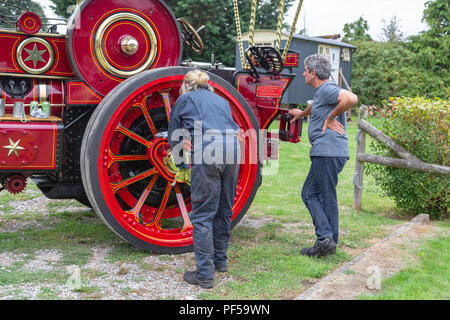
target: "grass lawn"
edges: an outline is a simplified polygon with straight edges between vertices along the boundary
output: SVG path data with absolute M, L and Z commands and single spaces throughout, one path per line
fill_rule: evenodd
M 318 259 L 300 255 L 300 248 L 314 243 L 315 237 L 311 218 L 300 197 L 301 188 L 309 169 L 309 144 L 307 138 L 307 125 L 303 129 L 304 137 L 299 145 L 281 142 L 279 146 L 279 161 L 266 168 L 262 184 L 247 214 L 247 223 L 241 223 L 233 229 L 229 252 L 229 272 L 224 276 L 230 278 L 210 290 L 205 291 L 198 296 L 203 299 L 289 299 L 293 298 L 331 272 L 350 260 L 377 241 L 390 234 L 397 225 L 412 218 L 397 215 L 394 202 L 383 195 L 370 176 L 365 176 L 361 212 L 353 211 L 353 176 L 355 164 L 356 140 L 356 120 L 348 124 L 350 159 L 339 176 L 338 199 L 340 210 L 340 239 L 336 255 Z M 22 261 L 10 266 L 0 268 L 0 286 L 42 281 L 64 283 L 68 276 L 67 272 L 58 273 L 28 270 L 19 274 L 13 272 L 27 263 L 40 250 L 57 250 L 62 253 L 61 263 L 63 271 L 66 265 L 84 265 L 93 257 L 93 247 L 106 246 L 113 248 L 106 256 L 109 262 L 136 263 L 150 269 L 154 268 L 144 263 L 149 253 L 136 249 L 124 242 L 105 226 L 89 208 L 75 212 L 58 212 L 66 205 L 76 206 L 77 202 L 69 200 L 48 202 L 46 216 L 33 212 L 16 214 L 10 204 L 11 200 L 29 201 L 41 195 L 35 186 L 31 184 L 32 192 L 14 196 L 4 192 L 0 193 L 0 222 L 20 223 L 27 219 L 40 227 L 22 228 L 18 231 L 0 233 L 0 253 L 12 253 L 16 256 L 27 256 Z M 448 239 L 438 239 L 425 248 L 419 264 L 382 285 L 388 290 L 375 298 L 386 299 L 423 297 L 412 293 L 417 290 L 407 278 L 413 274 L 424 278 L 420 290 L 435 287 L 435 282 L 444 283 L 443 277 L 448 274 L 449 254 L 439 255 L 439 248 L 448 248 Z M 427 297 L 448 299 L 448 278 L 445 292 L 427 290 Z M 57 294 L 48 287 L 42 287 L 42 297 L 57 299 Z M 98 288 L 88 289 L 94 293 L 95 297 L 102 297 Z M 104 276 L 93 271 L 87 276 L 92 278 Z M 402 286 L 412 289 L 402 295 Z M 438 273 L 443 264 L 448 272 Z M 159 258 L 173 260 L 171 256 L 166 255 Z M 434 265 L 435 257 L 440 259 Z M 277 174 L 268 174 L 274 170 Z
M 365 300 L 446 300 L 450 299 L 450 280 L 449 276 L 450 272 L 450 250 L 448 250 L 450 243 L 450 238 L 442 236 L 424 242 L 415 253 L 418 258 L 416 264 L 403 270 L 382 282 L 381 292 L 374 295 L 361 295 L 358 299 Z

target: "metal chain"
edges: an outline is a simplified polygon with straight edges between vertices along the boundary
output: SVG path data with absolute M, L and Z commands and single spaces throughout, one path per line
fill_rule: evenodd
M 250 67 L 249 65 L 245 63 L 245 58 L 244 54 L 242 37 L 240 23 L 239 10 L 238 6 L 238 2 L 237 0 L 233 0 L 234 11 L 235 15 L 235 21 L 236 25 L 237 37 L 239 45 L 240 57 L 241 61 L 241 65 L 243 69 L 249 69 Z
M 284 15 L 285 0 L 280 0 L 278 10 L 277 29 L 277 31 L 275 43 L 275 49 L 279 52 L 280 52 L 281 40 L 282 31 L 283 13 Z
M 290 33 L 282 55 L 282 60 L 284 61 L 288 52 L 293 35 L 293 34 L 295 30 L 299 15 L 303 2 L 303 0 L 299 0 L 299 4 L 298 4 L 296 12 L 293 23 L 291 27 Z
M 244 54 L 242 34 L 241 31 L 239 11 L 238 4 L 238 0 L 233 0 L 236 28 L 237 34 L 237 38 L 239 45 L 240 57 L 241 61 L 241 65 L 243 69 L 250 69 L 250 65 L 246 63 Z M 282 31 L 282 26 L 285 3 L 285 0 L 280 0 L 278 10 L 277 31 L 275 43 L 275 49 L 280 52 L 281 41 Z M 301 9 L 304 0 L 299 0 L 299 1 L 293 23 L 291 27 L 290 33 L 283 52 L 282 56 L 282 60 L 284 61 L 288 52 L 290 46 Z M 252 0 L 251 14 L 250 19 L 249 42 L 249 46 L 252 46 L 254 43 L 254 36 L 256 16 L 257 0 Z
M 250 18 L 249 37 L 249 47 L 253 46 L 254 44 L 254 36 L 255 26 L 256 16 L 257 0 L 252 0 L 251 14 Z

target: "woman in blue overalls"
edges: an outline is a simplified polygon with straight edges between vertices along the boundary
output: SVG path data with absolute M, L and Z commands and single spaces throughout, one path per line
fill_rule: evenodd
M 204 288 L 210 288 L 214 285 L 213 281 L 214 271 L 225 272 L 227 267 L 227 251 L 229 242 L 233 203 L 236 189 L 239 168 L 240 148 L 237 136 L 240 128 L 233 119 L 229 103 L 223 98 L 213 93 L 213 89 L 208 84 L 209 78 L 207 74 L 198 70 L 192 70 L 186 74 L 180 91 L 181 95 L 171 110 L 168 132 L 169 141 L 173 157 L 178 156 L 177 147 L 184 145 L 182 136 L 188 135 L 192 143 L 191 166 L 191 189 L 192 211 L 190 218 L 193 228 L 193 247 L 197 264 L 197 271 L 187 271 L 184 275 L 184 280 L 190 284 L 199 285 Z M 173 160 L 178 167 L 186 166 L 181 157 Z

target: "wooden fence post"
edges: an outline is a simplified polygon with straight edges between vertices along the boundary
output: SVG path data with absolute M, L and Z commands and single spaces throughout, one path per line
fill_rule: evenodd
M 363 180 L 364 166 L 363 162 L 361 162 L 356 158 L 355 172 L 353 177 L 354 191 L 354 202 L 353 206 L 355 210 L 359 211 L 361 209 L 362 197 Z M 356 136 L 357 143 L 357 147 L 356 156 L 360 153 L 365 153 L 366 133 L 362 129 L 358 128 Z M 359 112 L 359 120 L 366 119 L 368 114 L 368 109 L 366 105 L 362 105 Z
M 421 160 L 396 143 L 393 139 L 377 129 L 364 119 L 368 116 L 368 106 L 362 105 L 360 109 L 358 123 L 358 130 L 356 135 L 357 145 L 355 172 L 353 177 L 354 191 L 354 199 L 353 208 L 358 211 L 361 209 L 362 199 L 363 180 L 364 168 L 364 162 L 372 163 L 399 168 L 428 173 L 450 175 L 450 168 L 449 166 L 426 163 Z M 373 155 L 365 154 L 366 133 L 370 135 L 375 139 L 386 146 L 397 154 L 402 159 L 384 157 Z

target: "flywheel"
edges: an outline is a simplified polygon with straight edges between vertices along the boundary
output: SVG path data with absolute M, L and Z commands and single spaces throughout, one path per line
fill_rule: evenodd
M 163 1 L 153 0 L 85 0 L 77 8 L 70 20 L 68 26 L 66 46 L 72 68 L 77 77 L 83 80 L 93 89 L 104 96 L 125 79 L 149 69 L 179 65 L 182 54 L 182 42 L 180 28 L 173 14 Z

